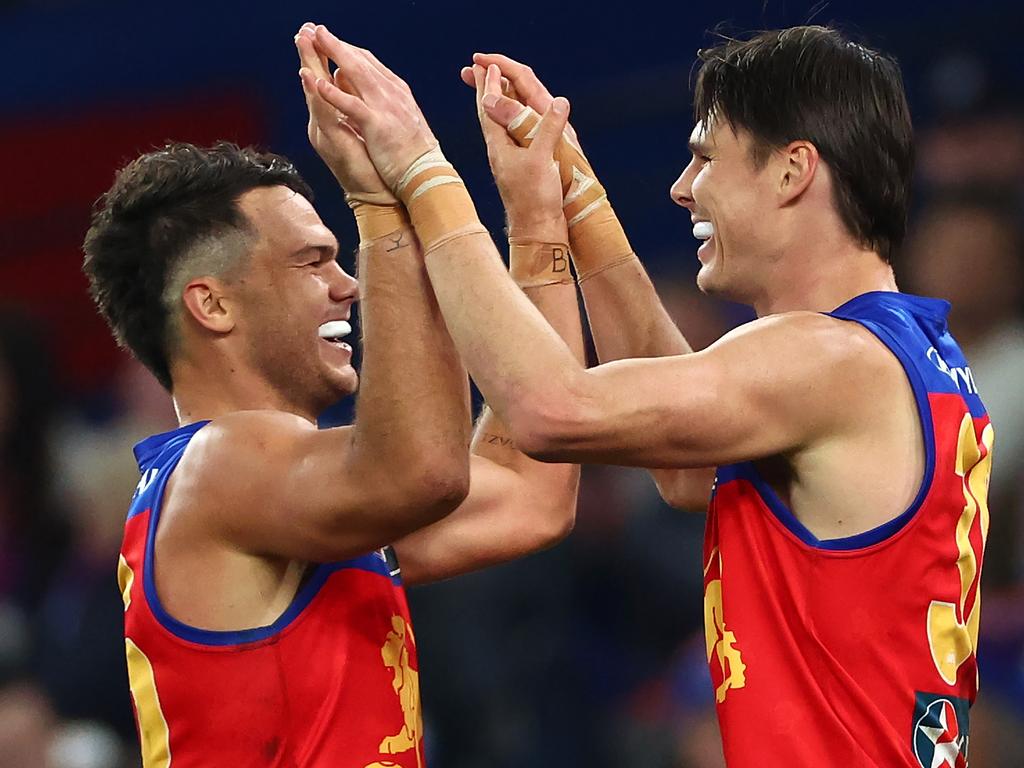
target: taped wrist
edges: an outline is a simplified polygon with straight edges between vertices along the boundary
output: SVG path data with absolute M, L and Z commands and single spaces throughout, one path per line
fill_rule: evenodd
M 382 193 L 382 197 L 390 199 L 390 202 L 369 202 L 367 198 L 346 195 L 346 201 L 354 213 L 360 238 L 360 248 L 380 238 L 410 226 L 409 218 L 403 206 L 386 193 Z
M 569 245 L 564 243 L 551 243 L 516 237 L 509 237 L 510 253 L 510 274 L 520 288 L 530 288 L 556 284 L 572 283 L 573 279 L 569 266 Z
M 636 258 L 623 229 L 609 202 L 606 191 L 597 178 L 592 167 L 569 132 L 565 131 L 555 153 L 558 164 L 563 193 L 563 209 L 568 226 L 571 254 L 577 270 L 577 280 L 580 282 L 603 271 Z M 525 107 L 506 128 L 514 140 L 522 146 L 529 146 L 539 127 L 541 118 L 532 108 Z
M 439 147 L 435 146 L 412 163 L 396 185 L 395 193 L 405 206 L 422 247 L 424 255 L 452 240 L 475 234 L 487 235 L 487 231 L 482 225 L 463 181 L 454 168 L 445 158 Z

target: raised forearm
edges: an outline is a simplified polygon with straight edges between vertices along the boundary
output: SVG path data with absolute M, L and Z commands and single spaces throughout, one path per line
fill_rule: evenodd
M 510 560 L 553 545 L 569 533 L 574 523 L 580 468 L 572 464 L 548 464 L 533 460 L 518 450 L 512 437 L 490 409 L 485 406 L 473 439 L 470 494 L 459 508 L 439 522 L 414 532 L 395 543 L 406 583 L 417 583 L 445 578 Z M 579 361 L 583 359 L 582 330 L 574 283 L 554 283 L 523 289 L 566 342 Z
M 663 306 L 645 269 L 638 259 L 634 258 L 585 280 L 580 285 L 595 346 L 600 362 L 633 357 L 652 357 L 683 354 L 693 351 Z
M 498 416 L 515 432 L 521 425 L 515 422 L 522 412 L 519 406 L 529 402 L 539 404 L 571 388 L 574 378 L 583 374 L 582 366 L 570 349 L 508 275 L 489 237 L 473 235 L 443 245 L 426 255 L 426 267 L 449 330 L 471 375 Z
M 355 437 L 357 451 L 379 467 L 388 466 L 400 472 L 408 468 L 429 471 L 434 467 L 465 475 L 469 421 L 468 384 L 465 371 L 449 337 L 428 280 L 418 242 L 404 215 L 396 228 L 388 234 L 363 241 L 359 253 L 359 274 L 362 297 L 362 321 L 364 353 L 361 391 L 358 403 Z
M 573 134 L 566 132 L 559 141 L 556 151 L 562 186 L 564 215 L 567 222 L 570 247 L 600 362 L 630 357 L 644 357 L 680 354 L 692 351 L 663 307 L 646 272 L 636 256 L 610 203 L 606 192 Z M 532 109 L 508 102 L 506 108 L 519 113 L 507 126 L 509 134 L 522 146 L 531 146 L 541 118 Z
M 606 198 L 601 209 L 595 216 L 583 220 L 570 230 L 573 257 L 576 264 L 589 322 L 600 362 L 631 358 L 668 356 L 689 353 L 692 349 L 663 306 L 645 269 L 630 247 L 625 233 Z M 714 476 L 714 469 L 652 469 L 651 473 L 663 498 L 675 507 L 697 510 L 705 510 Z M 593 266 L 602 264 L 612 265 L 602 270 Z
M 524 475 L 530 475 L 540 482 L 553 478 L 554 473 L 569 476 L 574 468 L 572 465 L 547 465 L 533 460 L 517 449 L 508 431 L 489 407 L 485 407 L 473 436 L 472 452 L 495 462 L 512 468 Z M 524 292 L 538 309 L 553 329 L 565 342 L 575 359 L 582 365 L 585 359 L 581 323 L 575 287 L 572 283 L 557 283 L 544 286 L 523 288 Z

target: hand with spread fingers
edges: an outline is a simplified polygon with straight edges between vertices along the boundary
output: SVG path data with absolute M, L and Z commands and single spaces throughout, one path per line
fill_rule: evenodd
M 349 200 L 384 205 L 399 205 L 397 200 L 380 177 L 369 156 L 363 141 L 334 106 L 327 102 L 318 92 L 317 80 L 335 82 L 328 68 L 328 59 L 317 47 L 315 25 L 308 21 L 294 38 L 301 64 L 299 73 L 309 113 L 308 136 L 311 144 L 330 169 L 348 196 Z
M 526 236 L 545 239 L 550 242 L 567 242 L 566 226 L 562 210 L 562 193 L 558 166 L 553 156 L 566 124 L 569 104 L 563 98 L 549 102 L 547 113 L 539 124 L 535 138 L 529 147 L 520 147 L 510 136 L 503 125 L 495 121 L 486 111 L 485 102 L 491 102 L 502 94 L 501 74 L 497 66 L 484 67 L 477 65 L 468 70 L 474 80 L 478 116 L 485 141 L 490 165 L 506 211 L 510 237 Z
M 416 160 L 437 147 L 438 143 L 406 83 L 385 66 L 369 51 L 340 40 L 322 24 L 314 29 L 316 49 L 336 64 L 339 69 L 334 78 L 320 77 L 315 82 L 319 94 L 342 115 L 345 122 L 360 135 L 380 176 L 392 191 L 396 191 L 403 175 Z

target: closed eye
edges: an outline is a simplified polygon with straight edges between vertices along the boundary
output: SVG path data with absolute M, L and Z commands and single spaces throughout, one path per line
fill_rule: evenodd
M 318 268 L 336 260 L 338 255 L 336 247 L 326 246 L 311 246 L 303 249 L 300 253 L 306 257 L 297 265 L 303 267 L 311 267 Z

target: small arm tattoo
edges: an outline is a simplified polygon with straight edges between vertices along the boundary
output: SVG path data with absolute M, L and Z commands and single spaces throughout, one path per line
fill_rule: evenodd
M 408 242 L 406 242 L 406 232 L 400 232 L 395 235 L 387 235 L 388 239 L 393 244 L 385 249 L 388 254 L 402 248 L 408 247 Z
M 551 271 L 557 273 L 566 272 L 568 269 L 568 260 L 566 257 L 565 251 L 561 248 L 556 246 L 552 250 L 552 264 Z
M 515 448 L 515 444 L 512 438 L 503 435 L 488 433 L 483 433 L 483 438 L 486 443 L 502 447 Z

